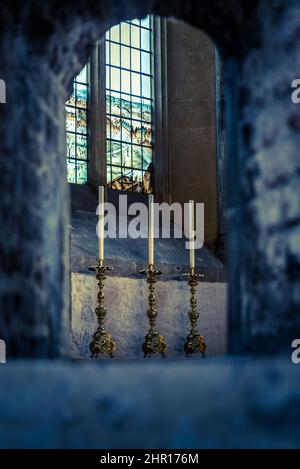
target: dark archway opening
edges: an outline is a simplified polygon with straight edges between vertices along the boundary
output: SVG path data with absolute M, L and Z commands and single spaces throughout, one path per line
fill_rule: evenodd
M 290 80 L 297 72 L 297 48 L 291 38 L 297 37 L 297 21 L 292 21 L 295 4 L 268 4 L 264 1 L 247 3 L 239 1 L 230 3 L 223 1 L 158 2 L 146 1 L 141 4 L 115 0 L 107 4 L 103 2 L 45 2 L 42 13 L 38 2 L 33 0 L 16 8 L 11 2 L 3 2 L 1 8 L 1 37 L 2 77 L 7 85 L 7 106 L 1 108 L 1 160 L 0 183 L 5 196 L 1 202 L 1 223 L 4 227 L 0 238 L 1 278 L 5 287 L 1 292 L 1 303 L 5 314 L 1 317 L 0 330 L 8 345 L 8 353 L 12 356 L 56 356 L 61 354 L 67 331 L 63 330 L 69 307 L 68 240 L 66 225 L 68 206 L 64 154 L 63 110 L 71 81 L 85 63 L 94 44 L 109 27 L 127 18 L 141 17 L 148 13 L 177 17 L 205 31 L 218 45 L 223 55 L 225 67 L 225 92 L 228 105 L 227 112 L 230 248 L 230 348 L 232 352 L 251 351 L 264 352 L 287 348 L 299 320 L 296 313 L 299 303 L 296 288 L 298 276 L 298 249 L 294 241 L 298 227 L 297 218 L 290 207 L 293 191 L 293 181 L 289 171 L 282 187 L 276 183 L 276 174 L 284 170 L 280 148 L 288 135 L 289 142 L 284 149 L 295 169 L 298 139 L 296 119 L 284 119 L 290 111 Z M 277 172 L 265 166 L 267 152 L 272 153 Z M 275 192 L 280 209 L 276 213 L 270 200 Z M 280 78 L 270 82 L 272 71 Z M 284 292 L 290 287 L 293 291 L 288 297 Z M 279 62 L 275 53 L 283 54 Z M 262 125 L 269 117 L 269 126 Z M 290 60 L 284 60 L 288 50 Z

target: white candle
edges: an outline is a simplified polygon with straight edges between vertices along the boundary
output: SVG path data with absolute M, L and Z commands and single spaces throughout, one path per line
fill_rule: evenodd
M 99 186 L 98 190 L 99 200 L 99 205 L 98 210 L 99 210 L 98 214 L 99 222 L 98 226 L 99 254 L 99 259 L 100 263 L 104 261 L 104 188 L 103 186 Z
M 148 247 L 149 261 L 149 265 L 152 266 L 154 265 L 154 197 L 151 193 L 151 195 L 149 195 L 148 210 L 148 224 L 149 222 L 148 231 Z
M 189 235 L 190 249 L 189 253 L 190 255 L 190 268 L 193 269 L 195 268 L 195 251 L 194 230 L 195 225 L 194 216 L 194 202 L 193 200 L 189 200 Z

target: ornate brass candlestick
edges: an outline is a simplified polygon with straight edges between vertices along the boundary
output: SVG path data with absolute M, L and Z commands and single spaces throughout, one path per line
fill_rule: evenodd
M 107 311 L 104 305 L 104 281 L 106 277 L 105 272 L 113 269 L 108 266 L 104 266 L 103 261 L 99 261 L 99 264 L 90 269 L 96 271 L 96 278 L 98 282 L 98 290 L 97 299 L 98 305 L 95 310 L 98 322 L 98 327 L 94 335 L 89 347 L 91 352 L 91 358 L 98 357 L 99 354 L 107 354 L 112 357 L 116 349 L 116 345 L 112 338 L 110 334 L 105 331 L 104 325 L 104 321 Z
M 147 282 L 149 286 L 149 295 L 148 299 L 149 305 L 147 313 L 149 320 L 150 327 L 148 333 L 146 334 L 144 343 L 142 345 L 142 350 L 144 353 L 144 357 L 149 356 L 153 354 L 161 354 L 164 358 L 167 347 L 164 337 L 157 332 L 156 325 L 157 311 L 155 308 L 156 303 L 155 296 L 155 284 L 157 281 L 156 277 L 162 273 L 158 270 L 155 270 L 153 265 L 149 265 L 149 269 L 144 269 L 139 273 L 147 275 Z
M 195 273 L 195 269 L 191 267 L 190 273 L 182 275 L 188 278 L 188 284 L 190 287 L 191 296 L 190 300 L 190 304 L 191 308 L 188 314 L 190 322 L 191 328 L 184 345 L 184 350 L 187 356 L 197 353 L 201 353 L 204 358 L 207 348 L 205 341 L 204 336 L 200 335 L 197 330 L 197 323 L 199 315 L 197 311 L 196 287 L 198 284 L 198 279 L 204 277 L 204 275 Z

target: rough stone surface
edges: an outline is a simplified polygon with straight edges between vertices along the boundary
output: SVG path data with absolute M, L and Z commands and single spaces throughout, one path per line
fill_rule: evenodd
M 295 0 L 217 1 L 146 0 L 142 2 L 122 0 L 100 1 L 43 1 L 32 0 L 21 2 L 1 1 L 0 32 L 1 77 L 7 84 L 7 103 L 0 108 L 0 149 L 1 153 L 0 184 L 3 195 L 0 200 L 1 231 L 0 244 L 0 298 L 1 308 L 0 335 L 7 340 L 9 356 L 52 356 L 58 354 L 63 320 L 67 313 L 68 279 L 66 273 L 66 192 L 63 108 L 72 80 L 86 62 L 95 43 L 109 27 L 124 19 L 144 16 L 149 13 L 178 17 L 205 31 L 217 42 L 223 52 L 227 106 L 228 144 L 230 255 L 230 349 L 236 352 L 248 350 L 260 352 L 285 350 L 294 336 L 300 334 L 299 296 L 300 258 L 299 228 L 300 224 L 299 207 L 299 107 L 291 103 L 291 81 L 299 76 L 300 63 L 299 46 L 300 25 L 299 2 Z
M 216 253 L 223 262 L 227 265 L 228 261 L 228 224 L 227 220 L 228 214 L 228 207 L 227 194 L 228 190 L 226 164 L 226 128 L 225 115 L 226 103 L 224 91 L 224 62 L 220 54 L 220 52 L 216 47 L 215 52 L 216 97 L 216 136 L 217 142 L 216 146 L 217 154 L 217 165 L 218 187 L 218 236 Z
M 64 228 L 68 218 L 68 203 L 66 182 L 65 151 L 63 99 L 64 91 L 58 78 L 51 70 L 45 58 L 33 58 L 19 33 L 12 30 L 10 36 L 0 42 L 1 71 L 7 82 L 7 103 L 0 106 L 0 184 L 1 190 L 0 213 L 0 337 L 6 341 L 8 356 L 56 356 L 62 353 L 62 347 L 66 347 L 66 339 L 64 331 L 69 304 L 68 257 L 69 251 L 67 233 Z
M 148 319 L 146 315 L 148 294 L 148 288 L 145 279 L 118 278 L 120 277 L 109 278 L 109 273 L 105 283 L 105 295 L 107 311 L 106 322 L 106 330 L 112 334 L 117 345 L 115 357 L 129 359 L 143 358 L 141 346 L 149 327 Z M 160 332 L 165 338 L 168 346 L 167 358 L 184 358 L 183 346 L 185 339 L 189 331 L 189 323 L 188 316 L 190 295 L 188 286 L 186 282 L 170 281 L 158 281 L 156 285 L 156 295 L 158 315 L 157 325 Z M 201 283 L 197 286 L 197 295 L 199 316 L 199 332 L 204 335 L 208 346 L 208 354 L 212 356 L 225 354 L 227 343 L 226 283 Z M 89 346 L 97 323 L 95 314 L 97 289 L 96 279 L 89 275 L 72 273 L 72 328 L 73 344 L 72 357 L 77 358 L 90 358 Z
M 0 448 L 208 448 L 299 448 L 300 417 L 299 368 L 291 363 L 288 356 L 279 362 L 273 361 L 240 361 L 236 359 L 221 360 L 185 361 L 167 364 L 163 361 L 123 362 L 72 364 L 58 362 L 17 362 L 1 366 L 0 409 Z
M 227 86 L 231 79 L 235 81 L 235 90 L 228 94 L 229 100 L 228 119 L 231 142 L 229 147 L 229 224 L 231 232 L 230 243 L 230 350 L 241 351 L 250 350 L 257 353 L 274 352 L 287 349 L 293 338 L 300 336 L 300 298 L 299 291 L 300 269 L 300 206 L 299 202 L 300 174 L 299 144 L 300 136 L 297 126 L 300 113 L 300 107 L 291 102 L 291 82 L 299 76 L 300 64 L 299 49 L 300 27 L 300 6 L 298 1 L 261 2 L 256 14 L 260 20 L 260 40 L 255 48 L 244 51 L 243 60 L 238 63 L 225 64 Z M 234 134 L 240 136 L 235 139 Z

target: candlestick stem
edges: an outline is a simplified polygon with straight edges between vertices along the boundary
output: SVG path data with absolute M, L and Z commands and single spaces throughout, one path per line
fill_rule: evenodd
M 191 328 L 184 345 L 184 350 L 187 356 L 197 353 L 201 353 L 204 358 L 206 355 L 207 346 L 203 335 L 200 335 L 197 329 L 197 325 L 199 316 L 197 309 L 196 288 L 198 284 L 198 279 L 205 276 L 200 274 L 195 273 L 195 269 L 191 268 L 189 274 L 182 274 L 188 278 L 188 284 L 190 287 L 190 295 L 191 293 L 190 302 L 190 310 L 188 314 Z
M 104 294 L 104 282 L 106 277 L 104 273 L 108 270 L 113 270 L 108 266 L 104 266 L 104 261 L 99 259 L 99 264 L 91 270 L 96 270 L 96 277 L 97 281 L 98 289 L 97 299 L 98 305 L 95 310 L 98 322 L 98 328 L 93 336 L 93 340 L 90 344 L 91 358 L 96 357 L 100 354 L 107 354 L 112 357 L 116 349 L 116 345 L 112 338 L 111 334 L 107 333 L 104 326 L 105 318 L 107 311 L 105 307 Z
M 142 270 L 140 273 L 147 275 L 147 281 L 149 289 L 148 304 L 147 314 L 149 321 L 149 330 L 145 337 L 144 343 L 142 345 L 142 350 L 144 353 L 144 357 L 150 356 L 153 354 L 161 354 L 164 358 L 167 347 L 165 340 L 163 336 L 158 333 L 156 326 L 156 321 L 157 315 L 155 293 L 155 284 L 157 281 L 156 277 L 162 273 L 154 269 L 154 265 L 150 263 L 148 270 Z

